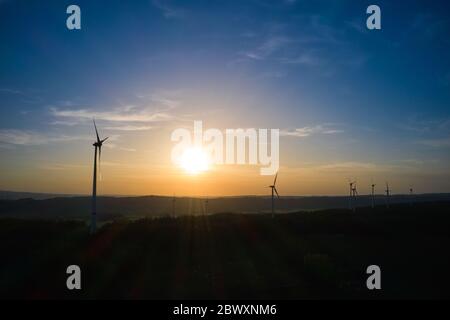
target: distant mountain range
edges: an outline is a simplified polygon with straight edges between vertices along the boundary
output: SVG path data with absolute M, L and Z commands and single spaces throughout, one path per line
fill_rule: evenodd
M 22 199 L 29 198 L 37 200 L 49 199 L 59 197 L 68 197 L 79 196 L 81 195 L 67 194 L 60 194 L 42 193 L 24 192 L 8 191 L 4 191 L 0 190 L 0 200 L 17 200 Z
M 207 202 L 204 198 L 182 197 L 175 198 L 163 196 L 117 197 L 98 197 L 98 216 L 100 220 L 107 220 L 121 218 L 134 218 L 163 216 L 178 215 L 195 215 L 215 213 L 249 213 L 270 212 L 271 204 L 270 196 L 246 196 L 209 198 Z M 66 219 L 88 219 L 91 209 L 91 198 L 87 196 L 0 191 L 0 217 L 11 217 L 51 219 L 55 218 Z M 280 213 L 307 210 L 313 210 L 337 208 L 349 208 L 348 196 L 290 196 L 276 200 L 276 211 Z M 422 194 L 413 196 L 405 195 L 392 195 L 389 203 L 429 202 L 450 201 L 450 194 Z M 371 206 L 371 197 L 367 195 L 360 195 L 356 201 L 356 207 Z M 375 199 L 376 205 L 383 205 L 387 202 L 384 195 L 376 195 Z

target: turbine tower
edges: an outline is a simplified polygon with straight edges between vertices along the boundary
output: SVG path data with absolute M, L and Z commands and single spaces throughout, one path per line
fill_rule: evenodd
M 172 217 L 175 217 L 175 210 L 176 198 L 174 193 L 172 200 Z
M 354 201 L 353 206 L 353 211 L 357 210 L 356 209 L 356 198 L 358 194 L 356 186 L 356 182 L 354 182 L 353 185 L 352 192 L 352 196 Z
M 371 197 L 372 207 L 373 209 L 375 205 L 374 192 L 376 184 L 375 185 L 372 181 L 371 190 Z
M 353 208 L 352 202 L 353 194 L 353 186 L 356 182 L 357 181 L 353 181 L 353 182 L 349 180 L 349 190 L 350 188 L 349 195 L 349 209 L 352 210 Z
M 273 185 L 270 185 L 269 188 L 271 188 L 271 207 L 272 219 L 274 216 L 274 192 L 277 195 L 278 199 L 280 198 L 276 188 L 276 183 L 278 172 L 277 173 L 274 179 Z
M 409 190 L 410 194 L 410 206 L 414 205 L 413 204 L 413 200 L 414 196 L 413 191 L 413 187 L 411 186 Z
M 390 191 L 388 182 L 386 182 L 386 205 L 388 209 L 389 207 L 389 203 Z
M 96 216 L 97 210 L 96 206 L 97 194 L 97 156 L 98 158 L 98 162 L 99 168 L 100 170 L 101 152 L 101 148 L 103 144 L 108 138 L 108 137 L 102 140 L 100 139 L 96 125 L 95 120 L 93 120 L 97 139 L 95 143 L 92 145 L 95 147 L 94 158 L 94 164 L 93 181 L 92 204 L 91 223 L 90 228 L 90 232 L 91 234 L 95 233 L 96 229 Z
M 204 203 L 205 211 L 206 216 L 208 213 L 208 202 L 209 202 L 208 198 L 206 198 Z

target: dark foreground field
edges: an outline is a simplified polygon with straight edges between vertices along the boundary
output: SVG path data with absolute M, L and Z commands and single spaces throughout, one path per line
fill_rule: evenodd
M 429 204 L 399 205 L 387 210 L 381 207 L 374 209 L 359 209 L 354 213 L 347 210 L 331 210 L 318 212 L 283 214 L 272 219 L 269 215 L 245 215 L 235 214 L 114 222 L 103 226 L 95 236 L 89 237 L 85 224 L 78 222 L 64 222 L 0 219 L 0 298 L 147 298 L 152 299 L 243 298 L 247 299 L 360 298 L 450 298 L 450 203 L 427 203 Z M 366 267 L 372 264 L 380 265 L 382 273 L 382 291 L 373 292 L 366 289 Z M 82 270 L 82 290 L 77 292 L 66 290 L 66 266 L 78 264 Z

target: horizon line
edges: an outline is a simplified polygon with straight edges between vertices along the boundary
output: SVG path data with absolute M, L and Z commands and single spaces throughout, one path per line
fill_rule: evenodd
M 234 198 L 257 197 L 265 197 L 270 198 L 270 195 L 260 194 L 227 195 L 217 196 L 195 195 L 191 196 L 187 195 L 176 195 L 154 194 L 102 194 L 97 197 L 113 197 L 117 198 L 136 197 L 147 197 L 176 198 L 191 198 L 208 199 L 210 200 L 216 198 Z M 70 193 L 48 192 L 21 191 L 11 190 L 0 190 L 0 193 L 23 193 L 45 195 L 59 197 L 92 197 L 92 195 L 88 193 Z M 349 197 L 349 194 L 324 194 L 320 195 L 304 194 L 302 195 L 281 195 L 280 198 L 289 198 L 312 197 Z M 423 193 L 414 193 L 413 196 L 436 195 L 450 195 L 450 192 L 427 192 Z M 393 193 L 389 196 L 410 196 L 410 193 Z M 357 195 L 360 197 L 371 196 L 371 193 Z M 375 193 L 374 196 L 387 196 L 383 193 Z

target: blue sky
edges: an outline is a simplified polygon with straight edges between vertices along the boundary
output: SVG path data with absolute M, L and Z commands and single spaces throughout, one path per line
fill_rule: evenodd
M 0 4 L 0 133 L 1 164 L 6 173 L 0 184 L 1 189 L 87 193 L 90 170 L 91 117 L 95 116 L 106 135 L 111 136 L 109 161 L 104 165 L 117 184 L 104 187 L 107 193 L 121 193 L 118 185 L 127 178 L 131 179 L 130 168 L 120 175 L 120 167 L 147 165 L 155 169 L 147 174 L 150 180 L 166 165 L 170 147 L 170 130 L 180 126 L 187 126 L 195 119 L 203 120 L 206 126 L 221 128 L 253 127 L 258 128 L 279 128 L 281 132 L 281 169 L 306 183 L 289 182 L 288 194 L 341 194 L 339 185 L 349 177 L 383 181 L 392 178 L 402 190 L 413 184 L 424 192 L 449 191 L 450 126 L 450 5 L 445 1 L 304 1 L 298 0 L 198 1 L 24 1 L 2 0 Z M 379 4 L 382 14 L 382 30 L 370 31 L 365 27 L 366 9 L 369 4 Z M 66 28 L 66 6 L 78 3 L 82 16 L 82 30 L 71 31 Z M 66 177 L 62 183 L 53 181 L 43 186 L 42 179 L 55 172 Z M 329 188 L 324 185 L 328 176 L 337 181 Z M 70 175 L 77 167 L 83 179 Z M 152 193 L 151 188 L 141 192 L 138 188 L 131 193 Z M 307 187 L 318 179 L 317 187 Z M 250 193 L 260 193 L 255 185 Z M 172 193 L 168 185 L 165 193 Z

